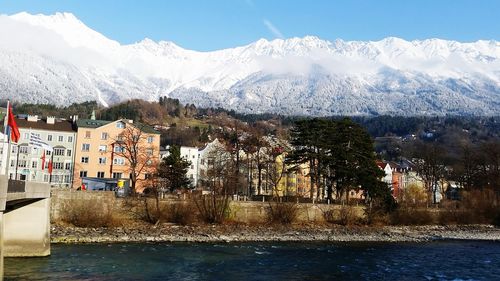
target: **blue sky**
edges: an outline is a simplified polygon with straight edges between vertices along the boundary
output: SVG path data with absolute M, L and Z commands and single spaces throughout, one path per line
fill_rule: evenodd
M 156 41 L 161 40 L 172 41 L 185 48 L 204 51 L 239 46 L 264 38 L 268 39 L 298 37 L 313 35 L 329 40 L 340 38 L 346 40 L 379 40 L 390 35 L 410 40 L 432 38 L 450 39 L 466 42 L 482 39 L 500 40 L 500 1 L 494 0 L 311 0 L 148 0 L 125 0 L 0 0 L 0 14 L 12 14 L 23 11 L 34 13 L 52 14 L 56 12 L 71 12 L 90 27 L 110 38 L 125 44 L 136 42 L 148 37 Z

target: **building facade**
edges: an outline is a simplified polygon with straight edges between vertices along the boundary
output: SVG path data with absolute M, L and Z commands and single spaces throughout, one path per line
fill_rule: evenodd
M 75 127 L 72 121 L 53 117 L 49 117 L 42 119 L 37 116 L 28 116 L 16 118 L 16 122 L 19 128 L 20 134 L 20 138 L 17 144 L 13 143 L 9 145 L 4 142 L 5 147 L 2 151 L 2 166 L 8 165 L 7 173 L 9 178 L 20 180 L 50 183 L 52 186 L 65 187 L 70 187 L 73 180 L 74 158 L 76 143 L 76 132 Z M 29 144 L 31 135 L 35 135 L 43 141 L 52 147 L 52 151 L 35 146 Z M 52 162 L 52 173 L 49 173 L 49 162 Z
M 151 127 L 125 119 L 121 119 L 116 121 L 111 121 L 88 119 L 76 120 L 77 129 L 75 161 L 74 177 L 73 188 L 81 188 L 85 183 L 85 179 L 113 179 L 117 180 L 137 178 L 135 188 L 137 192 L 142 192 L 148 185 L 147 181 L 155 171 L 159 161 L 160 145 L 160 133 L 156 131 Z M 134 188 L 133 184 L 129 185 Z

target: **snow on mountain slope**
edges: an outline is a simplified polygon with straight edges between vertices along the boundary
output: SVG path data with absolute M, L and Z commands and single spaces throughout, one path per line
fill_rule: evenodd
M 262 39 L 246 46 L 209 52 L 200 52 L 184 49 L 171 42 L 145 40 L 129 45 L 122 45 L 91 29 L 70 13 L 58 13 L 49 16 L 22 13 L 10 16 L 0 15 L 0 97 L 33 102 L 64 104 L 89 100 L 98 100 L 105 104 L 136 98 L 152 100 L 165 95 L 178 98 L 182 101 L 204 106 L 220 106 L 244 112 L 275 112 L 285 114 L 321 115 L 397 114 L 404 115 L 427 114 L 500 114 L 500 41 L 483 41 L 465 43 L 435 39 L 412 41 L 391 37 L 378 41 L 344 41 L 339 39 L 332 42 L 309 36 L 302 38 L 280 39 L 269 41 Z

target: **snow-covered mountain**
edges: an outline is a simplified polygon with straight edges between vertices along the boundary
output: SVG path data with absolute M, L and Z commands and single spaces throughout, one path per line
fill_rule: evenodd
M 500 115 L 500 41 L 481 41 L 466 43 L 436 39 L 409 41 L 391 37 L 378 41 L 327 41 L 314 37 L 268 40 L 262 39 L 245 46 L 209 52 L 186 50 L 171 42 L 146 40 L 134 44 L 122 45 L 91 29 L 69 12 L 46 16 L 21 13 L 10 16 L 0 15 L 0 98 L 9 98 L 26 102 L 51 103 L 61 105 L 89 100 L 98 100 L 105 105 L 133 98 L 157 100 L 160 95 L 178 98 L 183 102 L 204 106 L 223 107 L 251 113 L 273 112 L 284 114 L 317 115 L 350 115 L 373 114 L 415 115 L 422 114 L 435 115 L 454 114 Z

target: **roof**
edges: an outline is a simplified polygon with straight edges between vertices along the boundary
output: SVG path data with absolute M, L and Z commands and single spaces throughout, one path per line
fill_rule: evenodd
M 84 119 L 80 119 L 76 121 L 76 124 L 78 128 L 98 128 L 105 125 L 118 121 L 121 121 L 125 123 L 133 126 L 142 131 L 146 133 L 153 134 L 160 134 L 160 132 L 156 130 L 152 127 L 148 125 L 139 122 L 129 123 L 124 121 L 126 120 L 118 120 L 114 121 L 102 120 Z
M 31 121 L 27 121 L 27 119 L 21 118 L 15 118 L 17 124 L 19 128 L 27 128 L 44 130 L 53 131 L 71 132 L 75 132 L 76 130 L 73 126 L 72 122 L 69 120 L 61 120 L 55 119 L 55 123 L 53 124 L 47 124 L 45 120 Z
M 76 121 L 76 123 L 77 127 L 90 128 L 96 128 L 112 123 L 112 121 L 102 120 L 83 119 L 80 119 Z

